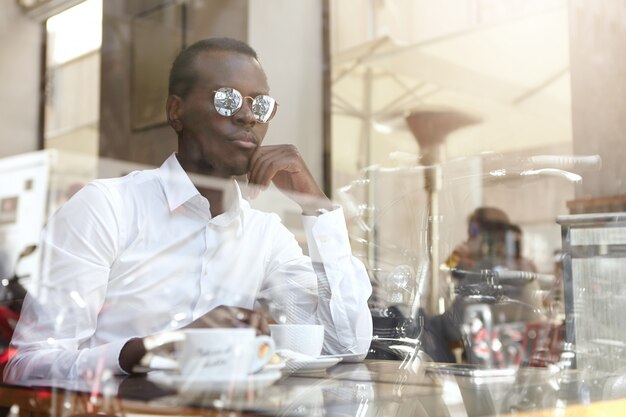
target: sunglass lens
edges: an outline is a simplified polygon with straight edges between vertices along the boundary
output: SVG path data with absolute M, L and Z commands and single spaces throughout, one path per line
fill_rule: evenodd
M 242 104 L 243 99 L 241 93 L 235 89 L 229 88 L 221 88 L 215 92 L 214 104 L 217 112 L 223 116 L 230 117 L 240 109 Z
M 266 95 L 260 95 L 255 97 L 252 104 L 252 110 L 255 117 L 259 122 L 263 123 L 267 123 L 274 115 L 276 111 L 276 104 L 275 100 L 271 97 Z

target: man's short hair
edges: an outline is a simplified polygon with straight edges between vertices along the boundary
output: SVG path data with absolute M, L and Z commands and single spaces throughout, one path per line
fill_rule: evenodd
M 189 46 L 180 52 L 174 61 L 170 70 L 169 81 L 168 94 L 184 97 L 191 91 L 197 81 L 197 72 L 194 63 L 197 56 L 202 52 L 217 51 L 228 51 L 235 52 L 250 56 L 258 61 L 257 52 L 246 43 L 232 38 L 220 37 L 201 40 Z
M 470 237 L 476 237 L 476 235 L 482 232 L 489 231 L 493 232 L 500 231 L 504 232 L 510 228 L 511 224 L 508 217 L 504 211 L 498 208 L 492 207 L 477 207 L 468 219 L 468 233 Z

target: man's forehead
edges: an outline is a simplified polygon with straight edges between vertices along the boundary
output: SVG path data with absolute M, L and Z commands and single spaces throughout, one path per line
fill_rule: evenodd
M 204 82 L 213 84 L 217 86 L 233 86 L 232 83 L 245 83 L 260 89 L 268 89 L 267 78 L 262 68 L 256 59 L 248 55 L 233 51 L 205 51 L 197 55 L 194 64 L 200 79 Z

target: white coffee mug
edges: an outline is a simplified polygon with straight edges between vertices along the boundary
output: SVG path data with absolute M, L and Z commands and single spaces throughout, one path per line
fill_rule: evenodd
M 269 325 L 271 336 L 275 343 L 277 349 L 286 349 L 316 357 L 320 355 L 323 346 L 324 338 L 324 325 L 297 324 L 278 324 L 274 325 Z
M 263 368 L 271 358 L 275 350 L 275 342 L 268 336 L 256 336 L 256 330 L 249 328 L 236 329 L 232 328 L 195 328 L 165 333 L 143 340 L 148 352 L 141 364 L 151 367 L 167 367 L 178 369 L 181 375 L 209 377 L 214 376 L 221 379 L 234 379 L 245 378 L 248 374 L 256 372 Z M 160 351 L 166 344 L 173 344 L 173 360 L 158 355 Z

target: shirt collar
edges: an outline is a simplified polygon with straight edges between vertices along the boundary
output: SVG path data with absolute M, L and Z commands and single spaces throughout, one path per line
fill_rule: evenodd
M 175 153 L 172 153 L 161 166 L 158 171 L 168 203 L 170 211 L 173 211 L 190 199 L 200 194 L 187 174 L 183 169 L 176 157 Z
M 212 223 L 218 226 L 227 226 L 239 219 L 242 226 L 243 224 L 243 212 L 242 207 L 245 207 L 247 203 L 243 198 L 238 183 L 232 178 L 228 187 L 225 187 L 225 203 L 225 211 L 220 215 L 212 219 Z M 220 185 L 224 186 L 223 181 Z
M 176 154 L 172 153 L 158 170 L 166 197 L 170 211 L 173 211 L 196 196 L 205 200 L 201 195 L 189 176 L 184 170 L 177 159 Z M 221 215 L 214 218 L 213 221 L 216 225 L 225 226 L 238 218 L 243 221 L 243 208 L 249 207 L 249 203 L 243 199 L 240 187 L 236 180 L 230 180 L 231 187 L 225 187 L 226 197 L 226 211 Z M 210 179 L 207 181 L 218 181 L 217 186 L 223 186 L 228 183 L 223 180 L 216 180 Z M 210 208 L 208 204 L 206 208 Z

